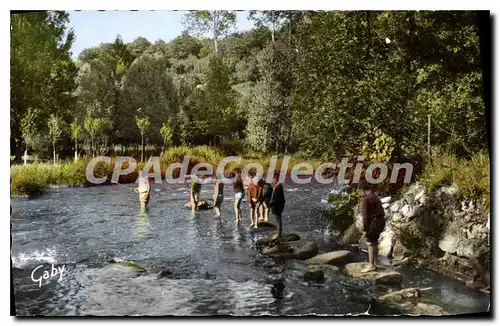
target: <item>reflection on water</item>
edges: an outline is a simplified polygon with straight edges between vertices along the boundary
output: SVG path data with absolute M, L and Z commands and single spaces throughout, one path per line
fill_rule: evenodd
M 182 207 L 187 199 L 187 188 L 183 185 L 155 185 L 147 212 L 141 212 L 135 194 L 122 187 L 114 186 L 54 190 L 34 200 L 12 200 L 12 257 L 17 315 L 192 315 L 287 315 L 364 313 L 372 304 L 378 290 L 369 282 L 350 278 L 340 272 L 322 284 L 303 283 L 302 276 L 307 269 L 306 263 L 297 261 L 278 262 L 259 254 L 254 248 L 255 241 L 265 235 L 260 233 L 250 234 L 245 227 L 249 224 L 248 207 L 243 205 L 244 223 L 234 223 L 232 188 L 225 189 L 228 198 L 222 203 L 222 218 L 216 219 L 212 211 L 201 211 L 194 214 Z M 321 202 L 331 189 L 323 184 L 310 187 L 294 185 L 286 188 L 287 207 L 283 216 L 285 232 L 297 233 L 303 238 L 316 241 L 321 251 L 338 249 L 332 238 L 325 235 L 326 222 L 321 211 L 326 207 Z M 410 269 L 404 271 L 405 286 L 434 287 L 431 291 L 425 292 L 423 300 L 436 303 L 454 313 L 484 311 L 488 308 L 489 297 L 467 289 L 461 282 L 429 272 Z M 43 263 L 48 270 L 52 263 L 65 266 L 66 271 L 63 279 L 58 283 L 57 277 L 40 288 L 30 278 L 31 271 Z M 109 261 L 134 261 L 149 272 L 141 276 L 132 271 L 118 271 L 107 267 Z M 387 307 L 378 307 L 377 313 L 392 313 Z M 210 199 L 211 193 L 205 188 L 201 199 Z

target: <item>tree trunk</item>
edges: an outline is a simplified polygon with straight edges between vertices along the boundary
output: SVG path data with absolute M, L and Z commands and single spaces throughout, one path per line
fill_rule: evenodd
M 213 28 L 213 32 L 214 42 L 215 50 L 216 54 L 218 50 L 217 43 L 217 35 L 218 17 L 218 12 L 216 11 L 214 11 Z
M 95 158 L 95 154 L 94 141 L 94 136 L 92 136 L 91 139 L 92 155 L 93 158 Z
M 141 137 L 141 162 L 144 162 L 144 138 L 142 134 Z
M 53 141 L 53 164 L 56 164 L 56 155 L 55 144 Z
M 272 11 L 271 13 L 272 27 L 271 31 L 272 41 L 273 46 L 275 42 L 275 23 L 274 14 Z
M 75 163 L 78 159 L 78 140 L 76 140 L 75 143 Z

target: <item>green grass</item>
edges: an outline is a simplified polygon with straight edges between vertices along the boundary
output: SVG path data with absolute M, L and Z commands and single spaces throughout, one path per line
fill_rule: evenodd
M 462 197 L 472 199 L 481 203 L 485 209 L 489 211 L 490 207 L 490 163 L 488 153 L 478 153 L 469 159 L 460 159 L 453 155 L 436 151 L 434 151 L 431 157 L 431 161 L 427 163 L 420 177 L 420 181 L 426 186 L 427 191 L 432 192 L 436 190 L 443 185 L 453 185 L 458 188 Z
M 31 196 L 41 192 L 45 188 L 51 185 L 65 185 L 72 186 L 89 184 L 86 178 L 86 169 L 90 158 L 81 158 L 76 162 L 69 162 L 56 164 L 38 163 L 25 165 L 13 165 L 10 170 L 12 179 L 11 190 L 11 195 L 24 195 Z M 112 171 L 111 166 L 103 162 L 99 162 L 94 170 L 95 177 L 101 177 L 105 175 L 109 175 Z

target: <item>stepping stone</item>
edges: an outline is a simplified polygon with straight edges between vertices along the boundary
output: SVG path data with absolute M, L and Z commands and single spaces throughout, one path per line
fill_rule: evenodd
M 322 254 L 316 256 L 308 260 L 307 261 L 308 264 L 324 264 L 341 265 L 351 261 L 352 257 L 352 255 L 350 251 L 345 250 L 341 250 L 339 251 L 335 251 Z
M 348 275 L 362 279 L 375 281 L 376 284 L 393 285 L 400 285 L 402 282 L 402 275 L 398 272 L 388 267 L 384 266 L 377 266 L 377 270 L 365 273 L 360 272 L 366 267 L 367 263 L 350 263 L 345 266 L 345 270 Z
M 262 252 L 264 255 L 268 255 L 277 258 L 283 258 L 305 260 L 315 256 L 318 252 L 318 248 L 315 242 L 308 241 L 304 240 L 299 240 L 297 241 L 283 242 L 269 248 L 264 248 Z
M 252 233 L 257 232 L 268 231 L 277 229 L 277 226 L 274 224 L 270 222 L 259 222 L 258 224 L 258 228 L 250 227 L 249 226 L 248 231 Z

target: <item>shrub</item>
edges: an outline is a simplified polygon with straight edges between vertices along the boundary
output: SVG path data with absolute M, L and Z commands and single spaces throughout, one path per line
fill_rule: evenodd
M 422 174 L 420 180 L 426 187 L 427 191 L 432 192 L 444 185 L 454 185 L 459 189 L 460 195 L 466 198 L 472 199 L 480 202 L 486 210 L 490 210 L 490 165 L 489 156 L 485 153 L 477 153 L 470 159 L 460 159 L 450 154 L 434 151 L 429 162 L 425 166 Z
M 329 226 L 330 230 L 334 230 L 338 231 L 342 234 L 350 227 L 355 220 L 355 209 L 360 200 L 361 196 L 361 192 L 355 190 L 349 193 L 345 191 L 339 191 L 336 193 L 330 194 L 328 201 L 333 207 L 328 211 L 328 215 L 330 220 Z
M 38 193 L 47 186 L 46 179 L 43 174 L 39 173 L 37 168 L 33 165 L 28 165 L 26 166 L 15 166 L 11 167 L 11 191 L 12 195 L 26 195 L 30 196 L 34 195 Z

